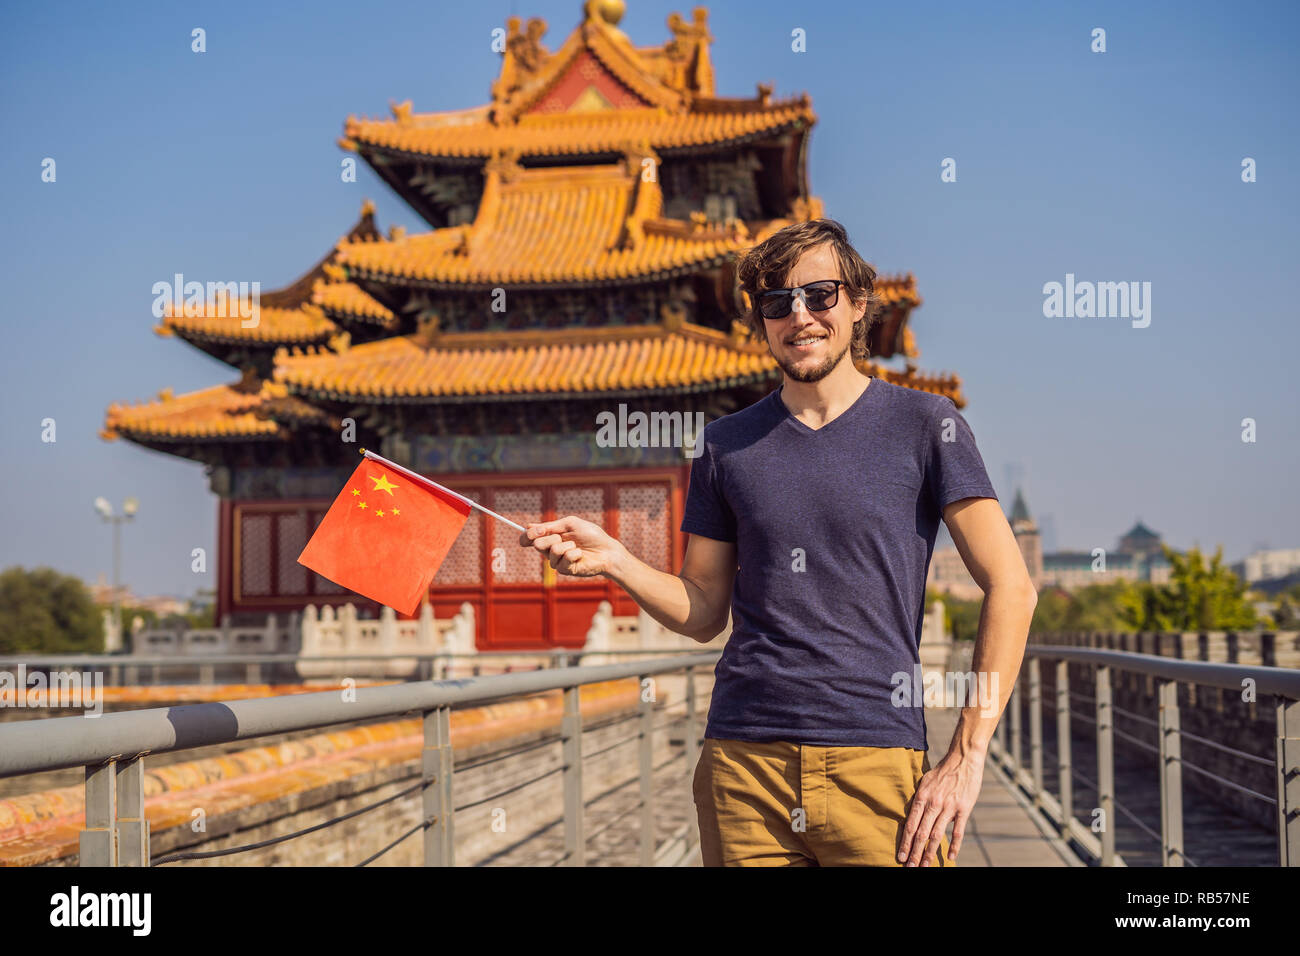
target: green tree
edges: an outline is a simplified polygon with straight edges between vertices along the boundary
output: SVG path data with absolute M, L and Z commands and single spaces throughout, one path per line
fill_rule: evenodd
M 1247 629 L 1260 625 L 1255 610 L 1246 595 L 1246 584 L 1223 563 L 1221 545 L 1207 564 L 1199 548 L 1193 548 L 1183 556 L 1164 545 L 1164 553 L 1171 566 L 1170 580 L 1165 584 L 1137 583 L 1123 601 L 1125 616 L 1135 629 L 1146 631 L 1187 631 Z
M 1127 582 L 1119 581 L 1085 586 L 1073 592 L 1057 587 L 1045 589 L 1040 594 L 1030 628 L 1031 632 L 1074 631 L 1126 631 L 1132 629 L 1123 611 L 1129 588 Z
M 927 590 L 925 600 L 926 611 L 938 599 L 945 607 L 945 631 L 952 634 L 954 640 L 972 640 L 977 636 L 982 604 L 982 599 L 968 600 L 960 600 L 948 594 Z
M 0 653 L 104 653 L 104 642 L 102 616 L 84 583 L 78 578 L 44 567 L 29 570 L 15 566 L 0 572 Z
M 1295 584 L 1278 595 L 1272 618 L 1272 626 L 1280 630 L 1295 630 L 1300 629 L 1300 584 Z

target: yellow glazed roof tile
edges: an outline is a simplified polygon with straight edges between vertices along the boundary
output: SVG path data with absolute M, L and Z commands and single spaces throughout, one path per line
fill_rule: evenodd
M 292 394 L 306 398 L 381 404 L 392 401 L 455 402 L 460 399 L 487 400 L 521 397 L 539 400 L 565 396 L 612 394 L 654 394 L 701 391 L 726 385 L 777 381 L 780 372 L 766 348 L 687 322 L 671 332 L 660 325 L 550 331 L 443 334 L 431 343 L 416 335 L 394 337 L 353 347 L 342 353 L 319 349 L 276 352 L 274 379 Z M 868 364 L 863 368 L 889 382 L 949 396 L 961 407 L 960 379 L 953 375 L 895 371 Z
M 247 377 L 239 383 L 217 386 L 175 396 L 166 388 L 155 400 L 138 404 L 115 403 L 109 407 L 101 437 L 108 439 L 123 437 L 136 441 L 167 442 L 287 438 L 288 430 L 271 415 L 303 421 L 325 421 L 324 414 L 299 398 L 288 395 L 284 386 Z

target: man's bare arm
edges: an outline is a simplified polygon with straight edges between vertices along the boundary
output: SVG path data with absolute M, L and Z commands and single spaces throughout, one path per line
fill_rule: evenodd
M 954 827 L 949 856 L 955 861 L 980 790 L 988 744 L 1017 677 L 1037 596 L 1012 530 L 995 498 L 963 498 L 948 505 L 943 514 L 956 546 L 972 576 L 985 593 L 972 664 L 976 689 L 987 688 L 995 700 L 976 700 L 963 708 L 947 754 L 920 782 L 903 831 L 899 859 L 911 866 L 930 866 L 950 821 Z
M 995 498 L 972 498 L 952 502 L 943 514 L 954 542 L 970 574 L 984 594 L 971 668 L 976 676 L 987 674 L 988 688 L 996 690 L 996 700 L 974 702 L 963 708 L 949 749 L 960 754 L 972 750 L 985 753 L 1020 670 L 1037 595 L 1015 537 Z
M 552 522 L 530 524 L 520 539 L 521 545 L 533 547 L 544 554 L 553 568 L 562 573 L 583 577 L 603 574 L 618 583 L 651 617 L 669 629 L 706 644 L 726 627 L 737 560 L 735 544 L 690 534 L 681 573 L 676 575 L 656 570 L 633 556 L 622 544 L 591 522 L 571 516 Z

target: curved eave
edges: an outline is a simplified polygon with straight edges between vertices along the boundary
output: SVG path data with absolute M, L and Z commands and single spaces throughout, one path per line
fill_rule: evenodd
M 758 383 L 780 377 L 776 368 L 714 381 L 670 386 L 597 390 L 537 392 L 524 390 L 486 394 L 416 395 L 366 395 L 285 383 L 291 394 L 314 400 L 380 405 L 442 405 L 495 404 L 510 402 L 545 402 L 607 398 L 630 398 L 683 395 L 712 392 Z
M 178 434 L 136 430 L 119 427 L 102 429 L 99 436 L 106 440 L 125 440 L 148 447 L 190 444 L 241 444 L 252 441 L 284 442 L 292 438 L 292 430 L 278 424 L 273 432 L 261 431 L 213 434 L 200 431 Z
M 186 329 L 171 328 L 170 333 L 196 347 L 206 350 L 205 346 L 214 345 L 268 350 L 272 351 L 281 347 L 323 344 L 338 331 L 325 331 L 312 337 L 274 338 L 257 338 L 249 336 L 215 334 Z
M 536 290 L 582 288 L 596 288 L 643 284 L 690 275 L 720 267 L 736 250 L 727 250 L 686 264 L 642 273 L 594 278 L 572 276 L 554 280 L 524 281 L 502 277 L 492 277 L 467 281 L 448 279 L 426 279 L 362 269 L 349 265 L 344 265 L 350 282 L 371 282 L 384 286 L 441 290 L 485 291 L 504 286 L 517 290 Z
M 776 138 L 792 132 L 806 134 L 816 122 L 815 116 L 797 118 L 768 127 L 722 138 L 695 143 L 667 145 L 664 141 L 650 138 L 647 145 L 662 158 L 695 156 L 727 151 L 759 141 Z M 397 186 L 405 181 L 383 174 L 388 165 L 371 163 L 370 155 L 381 155 L 387 159 L 412 162 L 436 161 L 450 165 L 478 166 L 484 163 L 496 152 L 492 146 L 472 147 L 460 153 L 424 151 L 389 145 L 376 141 L 350 137 L 356 144 L 356 152 L 391 185 Z M 519 159 L 563 157 L 597 157 L 617 153 L 629 145 L 642 145 L 644 141 L 612 137 L 597 146 L 577 146 L 558 137 L 550 148 L 532 147 L 519 153 Z

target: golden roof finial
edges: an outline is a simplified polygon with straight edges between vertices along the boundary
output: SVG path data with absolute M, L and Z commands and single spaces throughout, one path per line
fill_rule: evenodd
M 622 0 L 587 0 L 584 4 L 584 15 L 587 20 L 600 19 L 612 27 L 616 27 L 621 20 L 626 10 L 626 3 Z

